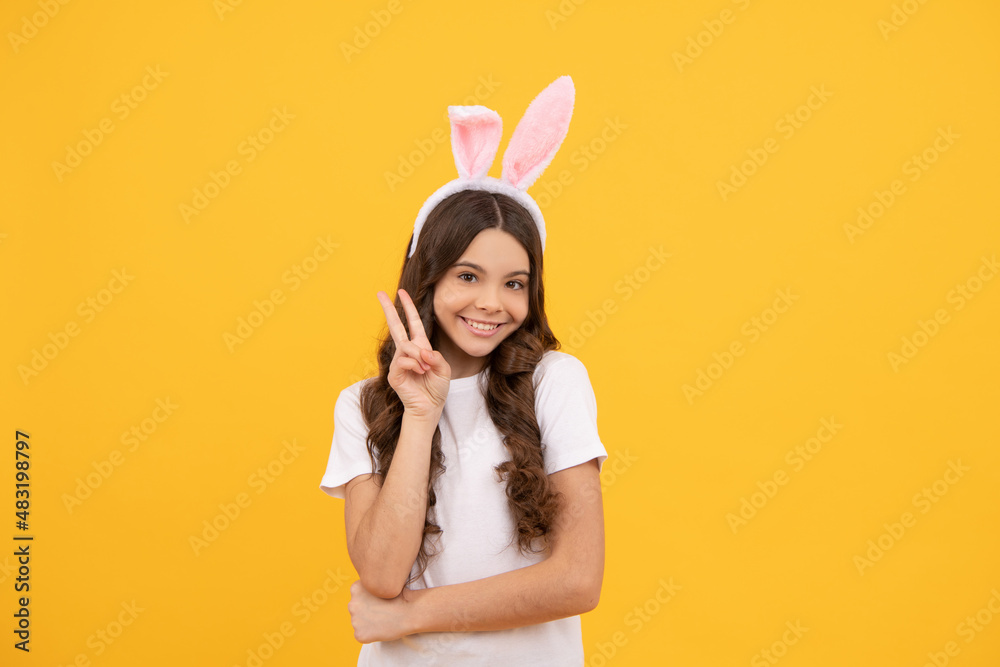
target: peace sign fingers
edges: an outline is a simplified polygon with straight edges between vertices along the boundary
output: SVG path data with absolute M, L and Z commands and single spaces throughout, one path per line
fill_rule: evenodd
M 377 297 L 383 309 L 390 334 L 395 344 L 395 349 L 385 377 L 387 382 L 397 394 L 403 406 L 405 414 L 435 423 L 441 417 L 448 394 L 451 373 L 450 366 L 442 354 L 432 349 L 416 306 L 406 290 L 398 289 L 399 301 L 407 319 L 409 334 L 402 320 L 399 310 L 386 292 L 378 290 Z
M 422 350 L 430 350 L 430 345 L 426 337 L 415 306 L 404 290 L 399 291 L 406 297 L 401 299 L 413 336 L 409 338 L 395 307 L 385 292 L 379 291 L 377 295 L 385 314 L 390 333 L 395 343 L 397 354 L 403 353 L 407 356 L 413 358 L 419 366 L 416 370 L 427 371 L 430 367 L 422 357 Z
M 401 303 L 406 314 L 409 326 L 410 336 L 410 340 L 417 344 L 421 347 L 430 350 L 431 347 L 418 312 L 415 305 L 406 291 L 401 288 L 399 291 Z
M 409 340 L 405 329 L 399 317 L 395 307 L 385 292 L 381 290 L 377 292 L 377 296 L 385 314 L 387 324 L 391 335 L 398 349 L 402 343 Z

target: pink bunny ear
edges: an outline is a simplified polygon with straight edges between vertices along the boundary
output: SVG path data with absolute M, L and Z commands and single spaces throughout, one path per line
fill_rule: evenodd
M 502 136 L 502 121 L 497 113 L 483 106 L 473 106 L 449 106 L 448 111 L 451 128 L 451 141 L 457 169 L 460 177 L 474 179 L 485 177 L 493 162 Z
M 532 101 L 516 128 L 503 157 L 502 178 L 520 190 L 525 190 L 534 183 L 549 164 L 566 136 L 574 104 L 575 90 L 571 77 L 563 75 L 550 84 Z

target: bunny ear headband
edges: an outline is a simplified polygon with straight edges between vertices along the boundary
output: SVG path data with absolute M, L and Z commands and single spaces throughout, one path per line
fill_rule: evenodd
M 426 200 L 417 216 L 408 257 L 412 256 L 417 246 L 420 231 L 429 213 L 442 201 L 451 195 L 464 190 L 480 190 L 508 195 L 528 210 L 537 225 L 543 251 L 545 242 L 545 228 L 543 216 L 536 202 L 526 191 L 538 178 L 550 163 L 567 134 L 575 97 L 575 89 L 570 76 L 561 76 L 545 88 L 530 104 L 515 130 L 502 159 L 502 174 L 500 179 L 486 176 L 498 150 L 502 134 L 502 120 L 496 112 L 481 105 L 448 107 L 452 148 L 459 177 L 443 185 Z

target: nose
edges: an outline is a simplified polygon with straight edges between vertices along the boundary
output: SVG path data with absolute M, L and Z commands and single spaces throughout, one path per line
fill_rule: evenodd
M 491 313 L 503 310 L 502 303 L 498 289 L 494 287 L 488 287 L 484 286 L 479 292 L 476 299 L 476 307 L 486 312 Z

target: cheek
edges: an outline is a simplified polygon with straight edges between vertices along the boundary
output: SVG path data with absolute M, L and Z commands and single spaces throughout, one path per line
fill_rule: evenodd
M 529 300 L 527 296 L 519 299 L 513 307 L 516 318 L 522 324 L 527 317 L 529 312 Z
M 440 307 L 450 307 L 456 302 L 458 295 L 453 286 L 449 285 L 440 285 L 435 291 L 435 308 Z

